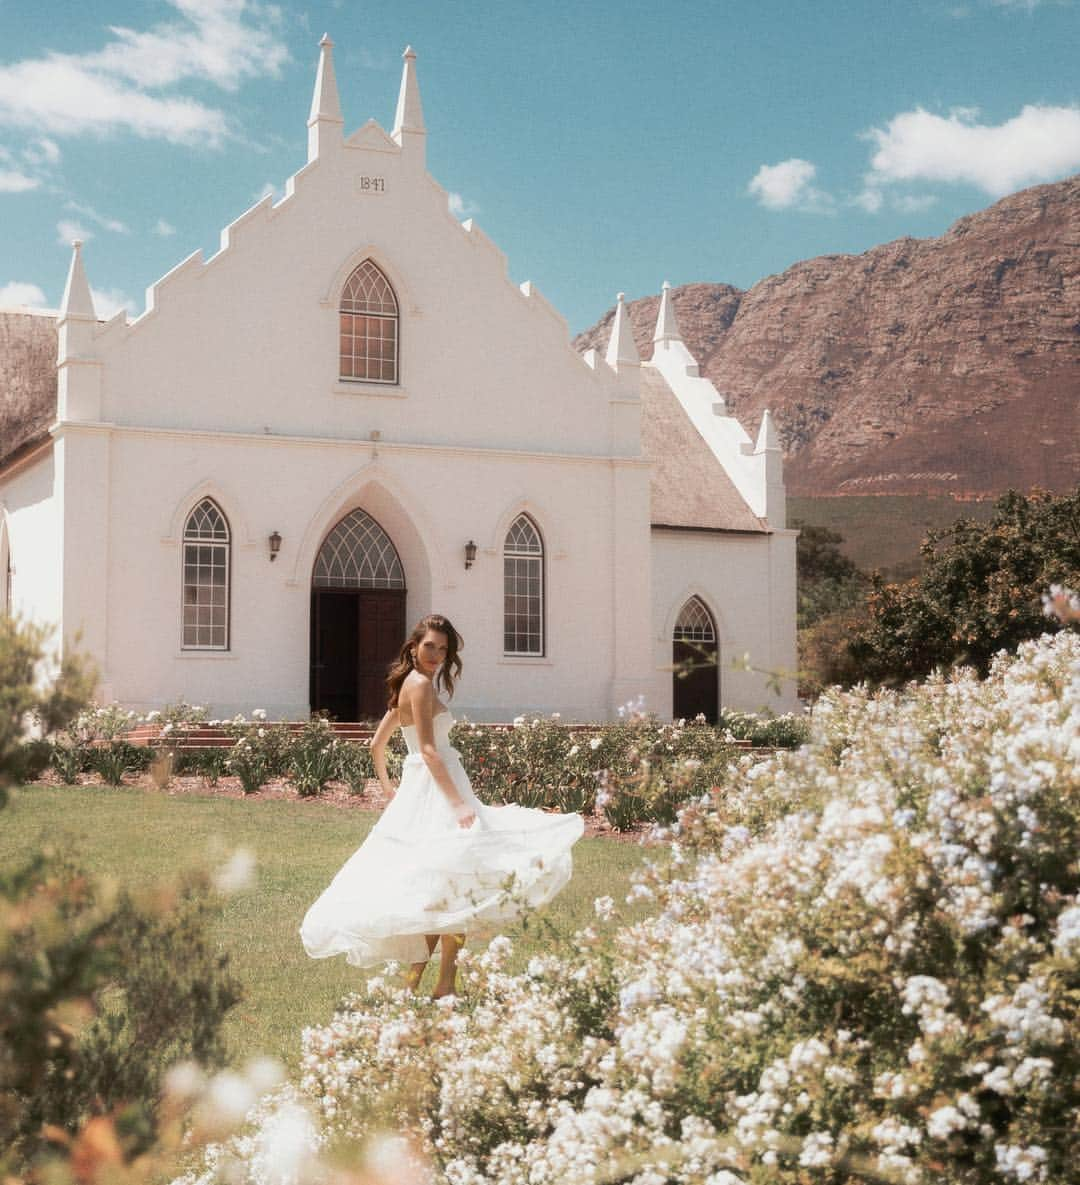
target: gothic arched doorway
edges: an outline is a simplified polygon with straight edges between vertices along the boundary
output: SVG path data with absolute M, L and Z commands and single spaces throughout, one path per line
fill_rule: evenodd
M 406 591 L 403 566 L 391 539 L 377 522 L 363 510 L 355 509 L 339 521 L 327 535 L 316 557 L 312 577 L 310 703 L 313 711 L 325 711 L 337 719 L 349 721 L 382 716 L 386 706 L 385 676 L 404 639 Z
M 719 712 L 719 672 L 717 632 L 713 618 L 705 604 L 696 596 L 691 596 L 682 607 L 673 630 L 673 718 L 690 720 L 702 714 L 708 723 L 716 724 Z

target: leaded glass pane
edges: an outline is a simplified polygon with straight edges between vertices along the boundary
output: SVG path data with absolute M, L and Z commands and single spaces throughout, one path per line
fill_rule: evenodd
M 183 559 L 182 622 L 182 644 L 184 648 L 224 650 L 228 648 L 228 607 L 229 557 L 228 530 L 226 522 L 212 502 L 206 500 L 190 515 L 185 536 L 197 538 L 219 538 L 223 534 L 226 541 L 209 543 L 185 542 Z M 202 517 L 198 517 L 200 510 L 205 512 Z
M 204 498 L 194 509 L 189 516 L 185 527 L 184 536 L 186 540 L 193 539 L 229 542 L 229 533 L 227 523 L 217 505 L 210 498 Z
M 715 628 L 711 613 L 697 596 L 690 598 L 685 604 L 679 614 L 673 633 L 673 640 L 704 642 L 714 642 L 716 638 Z
M 372 517 L 358 509 L 345 516 L 328 535 L 321 548 L 315 562 L 313 584 L 317 587 L 384 589 L 405 587 L 404 574 L 400 559 L 389 537 Z
M 541 655 L 543 651 L 543 545 L 536 527 L 526 515 L 520 515 L 511 526 L 507 534 L 504 549 L 504 651 L 513 654 Z
M 341 378 L 390 383 L 397 383 L 398 331 L 398 303 L 389 282 L 371 260 L 366 260 L 352 273 L 343 290 L 340 312 L 339 372 Z

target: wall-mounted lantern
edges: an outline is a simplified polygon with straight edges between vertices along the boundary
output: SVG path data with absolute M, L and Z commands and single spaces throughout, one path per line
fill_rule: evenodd
M 477 549 L 476 543 L 471 539 L 466 544 L 464 549 L 465 559 L 465 570 L 470 569 L 476 559 Z
M 270 562 L 273 562 L 277 557 L 281 547 L 282 541 L 282 535 L 276 530 L 270 534 L 268 541 Z

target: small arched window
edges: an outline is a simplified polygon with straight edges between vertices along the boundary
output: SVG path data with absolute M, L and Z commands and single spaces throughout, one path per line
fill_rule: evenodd
M 352 272 L 343 289 L 340 307 L 340 377 L 344 380 L 396 384 L 398 380 L 399 308 L 394 291 L 384 273 L 368 258 Z
M 183 539 L 183 611 L 182 646 L 186 649 L 228 650 L 229 646 L 230 558 L 230 530 L 224 515 L 212 499 L 204 498 L 191 512 L 186 522 Z
M 520 514 L 509 527 L 504 546 L 504 653 L 516 655 L 542 656 L 544 652 L 545 591 L 544 586 L 544 552 L 542 539 L 534 523 L 526 514 Z

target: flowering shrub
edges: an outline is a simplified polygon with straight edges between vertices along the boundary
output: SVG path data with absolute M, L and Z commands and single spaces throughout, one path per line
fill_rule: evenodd
M 361 1141 L 389 1124 L 411 1134 L 439 1180 L 456 1185 L 545 1185 L 604 1180 L 646 1185 L 774 1185 L 865 1180 L 954 1185 L 1065 1182 L 1080 1150 L 1080 635 L 1063 632 L 996 659 L 985 682 L 964 671 L 898 692 L 830 691 L 817 705 L 805 748 L 738 766 L 723 789 L 685 808 L 668 834 L 668 851 L 636 883 L 630 898 L 652 900 L 654 912 L 642 922 L 623 924 L 611 898 L 599 898 L 595 924 L 515 974 L 510 969 L 511 941 L 501 937 L 462 963 L 466 997 L 455 1007 L 416 999 L 388 978 L 374 978 L 325 1027 L 305 1031 L 302 1074 L 291 1095 L 318 1119 L 311 1144 Z
M 603 811 L 614 828 L 625 831 L 643 821 L 672 822 L 678 805 L 699 795 L 724 776 L 732 755 L 728 736 L 703 722 L 662 724 L 640 713 L 624 711 L 622 721 L 589 729 L 567 729 L 557 718 L 516 718 L 513 729 L 499 730 L 459 721 L 450 735 L 453 744 L 459 749 L 477 795 L 485 802 L 509 802 L 570 812 Z
M 338 772 L 338 745 L 329 722 L 325 716 L 313 715 L 304 725 L 299 733 L 290 738 L 288 750 L 288 765 L 289 775 L 300 797 L 310 797 L 318 795 Z

